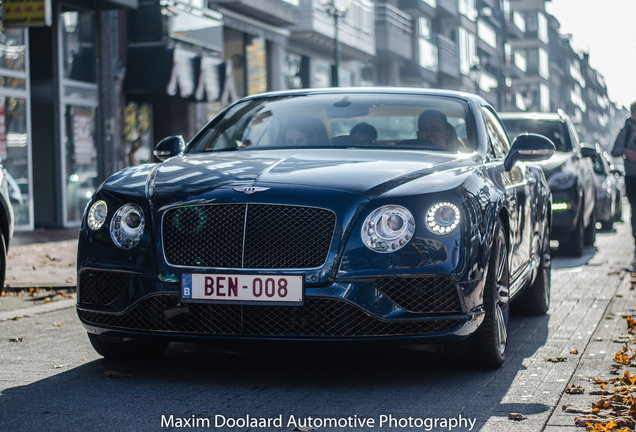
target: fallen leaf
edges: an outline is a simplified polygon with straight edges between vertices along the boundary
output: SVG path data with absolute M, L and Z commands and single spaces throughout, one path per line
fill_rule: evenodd
M 519 421 L 527 419 L 527 416 L 524 415 L 520 413 L 509 413 L 508 415 L 508 419 L 513 420 Z
M 130 378 L 134 377 L 134 374 L 130 373 L 126 373 L 117 371 L 109 370 L 105 370 L 104 372 L 104 376 L 110 378 Z
M 572 386 L 568 386 L 565 390 L 565 393 L 572 394 L 584 394 L 584 390 L 583 387 L 579 386 L 571 385 Z
M 579 353 L 578 350 L 575 349 L 570 352 L 570 353 L 576 355 Z
M 589 379 L 593 382 L 597 384 L 604 384 L 608 382 L 606 380 L 598 379 L 593 377 L 589 377 Z
M 591 414 L 594 412 L 592 410 L 580 407 L 575 405 L 569 404 L 567 405 L 563 405 L 562 407 L 562 411 L 566 413 Z
M 593 390 L 588 393 L 591 395 L 611 395 L 615 394 L 615 392 L 610 390 Z
M 636 382 L 636 377 L 631 377 L 629 371 L 625 371 L 621 379 L 622 382 L 627 385 L 631 385 L 633 386 Z
M 603 418 L 596 416 L 590 416 L 592 417 L 585 418 L 579 417 L 575 418 L 575 425 L 583 427 L 590 426 L 595 427 L 597 431 L 609 431 L 613 430 L 617 427 L 622 427 L 631 428 L 627 430 L 632 430 L 635 424 L 634 419 L 626 416 L 622 416 L 613 418 Z
M 61 327 L 64 325 L 60 323 L 54 323 L 53 325 L 57 327 Z
M 545 358 L 545 361 L 557 363 L 560 362 L 567 362 L 567 358 L 565 357 L 555 357 L 551 358 Z
M 57 365 L 53 365 L 54 370 L 55 369 L 58 369 L 66 367 L 70 365 L 71 364 L 61 364 Z

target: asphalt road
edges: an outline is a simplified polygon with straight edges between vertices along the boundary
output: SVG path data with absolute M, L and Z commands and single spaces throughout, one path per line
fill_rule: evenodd
M 505 365 L 497 371 L 474 370 L 465 356 L 401 349 L 365 349 L 345 350 L 285 347 L 274 350 L 237 351 L 201 345 L 173 344 L 163 358 L 152 362 L 105 361 L 93 351 L 72 307 L 0 323 L 0 431 L 152 431 L 177 430 L 226 431 L 289 431 L 293 430 L 374 431 L 575 431 L 573 415 L 561 413 L 561 405 L 574 396 L 563 394 L 570 383 L 580 383 L 592 374 L 607 374 L 615 346 L 611 338 L 623 328 L 618 313 L 633 306 L 624 302 L 630 296 L 628 267 L 632 258 L 632 241 L 626 224 L 622 223 L 614 233 L 598 233 L 596 248 L 589 248 L 581 259 L 554 258 L 552 278 L 552 304 L 547 317 L 515 316 L 511 317 L 509 353 Z M 527 418 L 520 421 L 508 419 L 509 413 L 521 413 Z

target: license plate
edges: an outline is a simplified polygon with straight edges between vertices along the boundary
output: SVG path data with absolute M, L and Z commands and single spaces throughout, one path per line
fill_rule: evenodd
M 182 274 L 182 300 L 193 300 L 218 302 L 255 303 L 303 304 L 303 275 L 257 275 L 235 274 L 194 274 Z

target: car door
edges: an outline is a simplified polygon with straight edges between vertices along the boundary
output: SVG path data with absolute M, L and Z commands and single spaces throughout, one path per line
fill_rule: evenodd
M 519 276 L 527 266 L 531 257 L 533 228 L 532 211 L 532 186 L 536 180 L 528 172 L 528 168 L 526 164 L 519 162 L 509 171 L 501 171 L 502 181 L 506 188 L 505 193 L 506 206 L 510 214 L 510 267 L 511 283 Z M 494 113 L 485 108 L 484 113 L 491 152 L 494 157 L 504 159 L 510 149 L 510 143 L 502 125 Z

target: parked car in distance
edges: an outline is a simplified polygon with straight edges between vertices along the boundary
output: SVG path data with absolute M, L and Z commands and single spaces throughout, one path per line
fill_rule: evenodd
M 523 133 L 528 132 L 544 135 L 554 143 L 556 150 L 551 158 L 539 163 L 545 172 L 552 195 L 552 238 L 559 241 L 558 254 L 574 256 L 581 256 L 585 246 L 594 245 L 596 233 L 595 213 L 596 197 L 595 177 L 590 153 L 583 154 L 578 135 L 569 117 L 563 111 L 554 113 L 534 113 L 518 112 L 500 113 L 500 117 L 510 137 L 513 138 Z
M 78 244 L 78 314 L 96 351 L 107 358 L 162 354 L 170 341 L 289 341 L 302 342 L 458 344 L 471 350 L 470 361 L 486 367 L 499 367 L 506 357 L 510 302 L 519 300 L 529 313 L 546 314 L 550 298 L 550 192 L 542 169 L 529 163 L 552 156 L 554 144 L 540 135 L 522 135 L 511 144 L 493 108 L 480 97 L 452 91 L 386 88 L 306 89 L 255 95 L 236 102 L 205 126 L 186 147 L 182 137 L 168 137 L 157 144 L 154 154 L 164 162 L 128 168 L 110 177 L 94 192 L 84 214 Z
M 621 191 L 621 187 L 619 183 L 621 179 L 622 171 L 614 166 L 611 157 L 598 143 L 594 145 L 584 145 L 583 148 L 588 148 L 594 152 L 592 158 L 595 175 L 596 195 L 596 221 L 600 223 L 603 230 L 608 231 L 612 230 L 614 222 L 622 219 Z

